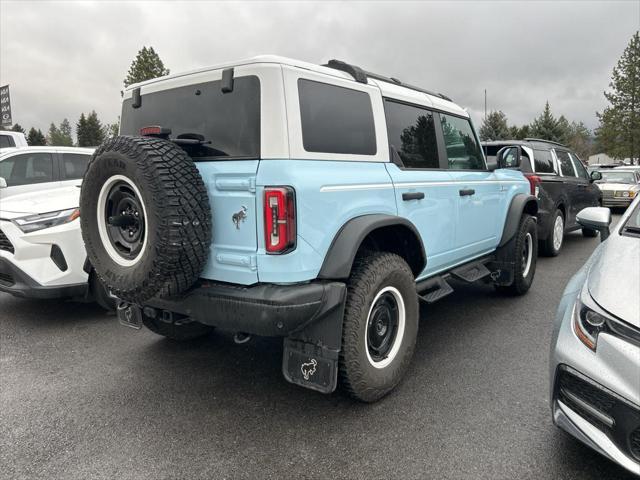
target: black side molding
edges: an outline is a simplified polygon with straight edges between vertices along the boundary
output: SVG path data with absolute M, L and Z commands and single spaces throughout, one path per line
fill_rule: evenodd
M 528 194 L 520 193 L 515 196 L 512 200 L 508 210 L 504 228 L 499 247 L 504 246 L 516 234 L 521 217 L 524 212 L 528 213 L 532 215 L 536 215 L 538 210 L 538 201 L 536 197 Z

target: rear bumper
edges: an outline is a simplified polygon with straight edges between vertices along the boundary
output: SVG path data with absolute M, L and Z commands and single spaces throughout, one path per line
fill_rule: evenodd
M 79 284 L 48 286 L 41 285 L 7 259 L 0 257 L 0 292 L 8 293 L 18 297 L 46 299 L 77 297 L 82 297 L 87 294 L 88 286 L 87 282 Z
M 341 282 L 313 282 L 304 284 L 286 285 L 262 284 L 249 287 L 239 287 L 235 285 L 212 283 L 204 284 L 189 291 L 180 297 L 164 299 L 156 298 L 145 303 L 145 314 L 164 315 L 168 312 L 186 316 L 201 323 L 232 331 L 264 336 L 287 336 L 300 330 L 320 319 L 342 310 L 346 292 L 346 285 Z

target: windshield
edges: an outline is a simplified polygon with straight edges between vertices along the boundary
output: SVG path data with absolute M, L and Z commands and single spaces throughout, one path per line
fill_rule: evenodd
M 634 172 L 616 171 L 604 171 L 600 170 L 603 179 L 598 182 L 601 183 L 628 183 L 632 184 L 637 182 Z
M 221 81 L 216 81 L 169 89 L 142 95 L 142 105 L 138 108 L 132 108 L 132 99 L 123 100 L 121 135 L 139 135 L 141 127 L 158 126 L 171 130 L 170 139 L 183 140 L 180 144 L 193 159 L 200 160 L 226 158 L 260 158 L 260 82 L 257 76 L 235 77 L 232 92 L 222 93 Z

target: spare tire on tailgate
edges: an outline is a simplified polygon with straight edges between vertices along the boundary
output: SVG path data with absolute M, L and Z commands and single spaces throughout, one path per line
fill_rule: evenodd
M 183 292 L 197 280 L 207 260 L 211 235 L 211 215 L 207 192 L 203 181 L 194 163 L 181 148 L 167 140 L 148 137 L 120 136 L 107 141 L 96 150 L 85 174 L 80 195 L 81 228 L 89 260 L 103 283 L 120 299 L 135 303 L 141 303 L 155 296 L 171 296 Z

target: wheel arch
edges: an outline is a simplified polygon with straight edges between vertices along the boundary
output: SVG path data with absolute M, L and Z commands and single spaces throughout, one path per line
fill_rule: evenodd
M 499 246 L 503 246 L 513 238 L 517 231 L 523 212 L 533 216 L 535 216 L 538 211 L 538 201 L 536 197 L 528 194 L 520 193 L 513 197 L 508 210 L 502 235 Z
M 353 218 L 344 224 L 334 238 L 328 250 L 317 278 L 324 279 L 345 279 L 349 277 L 353 263 L 359 251 L 364 248 L 395 253 L 399 255 L 405 259 L 416 277 L 425 268 L 427 260 L 425 249 L 420 235 L 414 224 L 405 218 L 382 214 L 371 214 Z

